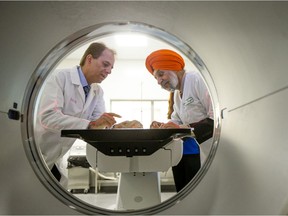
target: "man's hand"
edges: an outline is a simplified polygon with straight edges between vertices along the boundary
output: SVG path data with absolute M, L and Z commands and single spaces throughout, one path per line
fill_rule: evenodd
M 168 122 L 164 124 L 160 127 L 163 128 L 167 128 L 165 129 L 170 128 L 179 128 L 181 127 L 177 124 L 173 122 Z
M 155 121 L 153 121 L 150 125 L 150 129 L 156 129 L 154 128 L 158 129 L 156 128 L 161 128 L 164 123 L 159 122 Z
M 111 128 L 116 122 L 115 117 L 121 118 L 121 116 L 115 113 L 103 113 L 98 119 L 89 123 L 88 129 L 98 129 Z
M 153 121 L 150 126 L 150 129 L 161 128 L 161 129 L 174 128 L 179 128 L 181 127 L 177 124 L 172 122 L 163 123 L 155 121 Z

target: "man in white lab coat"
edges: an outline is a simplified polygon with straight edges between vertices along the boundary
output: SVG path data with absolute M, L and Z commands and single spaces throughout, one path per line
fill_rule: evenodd
M 105 105 L 103 97 L 103 91 L 99 84 L 110 74 L 114 65 L 115 57 L 115 52 L 101 43 L 92 43 L 87 49 L 80 62 L 80 66 L 76 66 L 72 68 L 55 71 L 49 78 L 45 86 L 41 100 L 39 105 L 37 118 L 35 128 L 35 141 L 39 145 L 44 158 L 49 168 L 58 180 L 62 177 L 57 172 L 55 165 L 58 159 L 66 154 L 76 139 L 71 138 L 61 138 L 61 130 L 68 129 L 109 128 L 116 123 L 115 117 L 121 117 L 114 113 L 105 113 Z M 84 87 L 89 89 L 86 96 Z
M 146 59 L 146 67 L 150 73 L 154 76 L 160 86 L 167 91 L 174 92 L 174 97 L 173 112 L 171 116 L 171 121 L 164 123 L 155 121 L 151 123 L 151 128 L 192 128 L 196 138 L 183 138 L 183 155 L 181 160 L 178 165 L 172 168 L 176 189 L 179 192 L 195 175 L 201 167 L 200 150 L 198 145 L 212 137 L 214 127 L 212 102 L 208 91 L 199 73 L 195 72 L 185 72 L 184 68 L 185 63 L 182 57 L 177 53 L 171 50 L 162 49 L 151 53 Z

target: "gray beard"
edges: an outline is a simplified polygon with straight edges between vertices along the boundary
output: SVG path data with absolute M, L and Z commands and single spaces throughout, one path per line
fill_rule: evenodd
M 162 81 L 161 86 L 164 89 L 168 91 L 173 92 L 176 90 L 178 83 L 178 78 L 176 74 L 172 72 L 170 72 L 169 75 L 169 80 L 165 81 Z M 166 86 L 168 82 L 169 86 L 167 88 Z
M 174 92 L 176 90 L 178 83 L 178 78 L 175 73 L 171 72 L 170 77 L 169 83 L 170 85 L 169 84 L 170 90 L 168 91 Z

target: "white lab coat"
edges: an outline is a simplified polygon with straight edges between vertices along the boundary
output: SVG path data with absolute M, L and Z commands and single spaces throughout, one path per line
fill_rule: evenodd
M 75 140 L 74 138 L 69 138 L 61 137 L 61 130 L 66 129 L 86 129 L 90 121 L 94 120 L 100 117 L 101 114 L 105 112 L 105 104 L 103 96 L 103 90 L 99 85 L 95 83 L 91 85 L 91 89 L 85 103 L 85 97 L 76 66 L 75 67 L 54 72 L 46 83 L 38 109 L 36 123 L 34 128 L 36 145 L 37 143 L 49 168 L 51 169 L 56 161 L 66 153 L 71 147 Z
M 200 121 L 206 118 L 214 119 L 212 102 L 207 88 L 202 78 L 199 73 L 195 72 L 187 72 L 184 78 L 184 85 L 182 97 L 181 99 L 180 95 L 180 91 L 176 90 L 174 94 L 174 103 L 173 108 L 174 110 L 171 116 L 171 121 L 172 121 L 178 124 L 182 124 L 186 125 Z
M 171 116 L 171 121 L 172 121 L 180 125 L 187 125 L 193 123 L 198 122 L 204 119 L 209 118 L 214 119 L 213 108 L 212 102 L 207 88 L 202 78 L 199 73 L 195 72 L 186 72 L 184 80 L 184 85 L 182 97 L 181 99 L 180 95 L 180 91 L 176 90 L 174 94 L 174 103 L 173 108 L 174 110 Z M 210 139 L 203 143 L 199 146 L 200 150 L 200 156 L 202 166 L 206 159 L 211 147 Z

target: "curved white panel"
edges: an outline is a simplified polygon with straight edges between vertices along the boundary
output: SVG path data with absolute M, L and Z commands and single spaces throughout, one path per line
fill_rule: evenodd
M 26 87 L 31 76 L 37 66 L 47 53 L 60 41 L 83 28 L 97 24 L 112 21 L 139 21 L 164 29 L 180 38 L 196 51 L 205 63 L 210 72 L 217 90 L 221 108 L 225 109 L 220 142 L 215 159 L 203 180 L 186 198 L 176 205 L 164 211 L 164 214 L 288 214 L 288 199 L 287 180 L 288 182 L 287 155 L 288 151 L 286 134 L 288 127 L 288 101 L 288 78 L 287 67 L 288 45 L 288 2 L 142 2 L 0 2 L 1 51 L 0 110 L 0 137 L 2 149 L 0 153 L 1 162 L 0 195 L 0 214 L 78 214 L 75 210 L 65 205 L 52 195 L 41 183 L 31 168 L 23 148 L 28 142 L 22 141 L 20 121 L 9 120 L 6 113 L 12 107 L 14 102 L 18 103 L 17 110 L 21 111 Z

